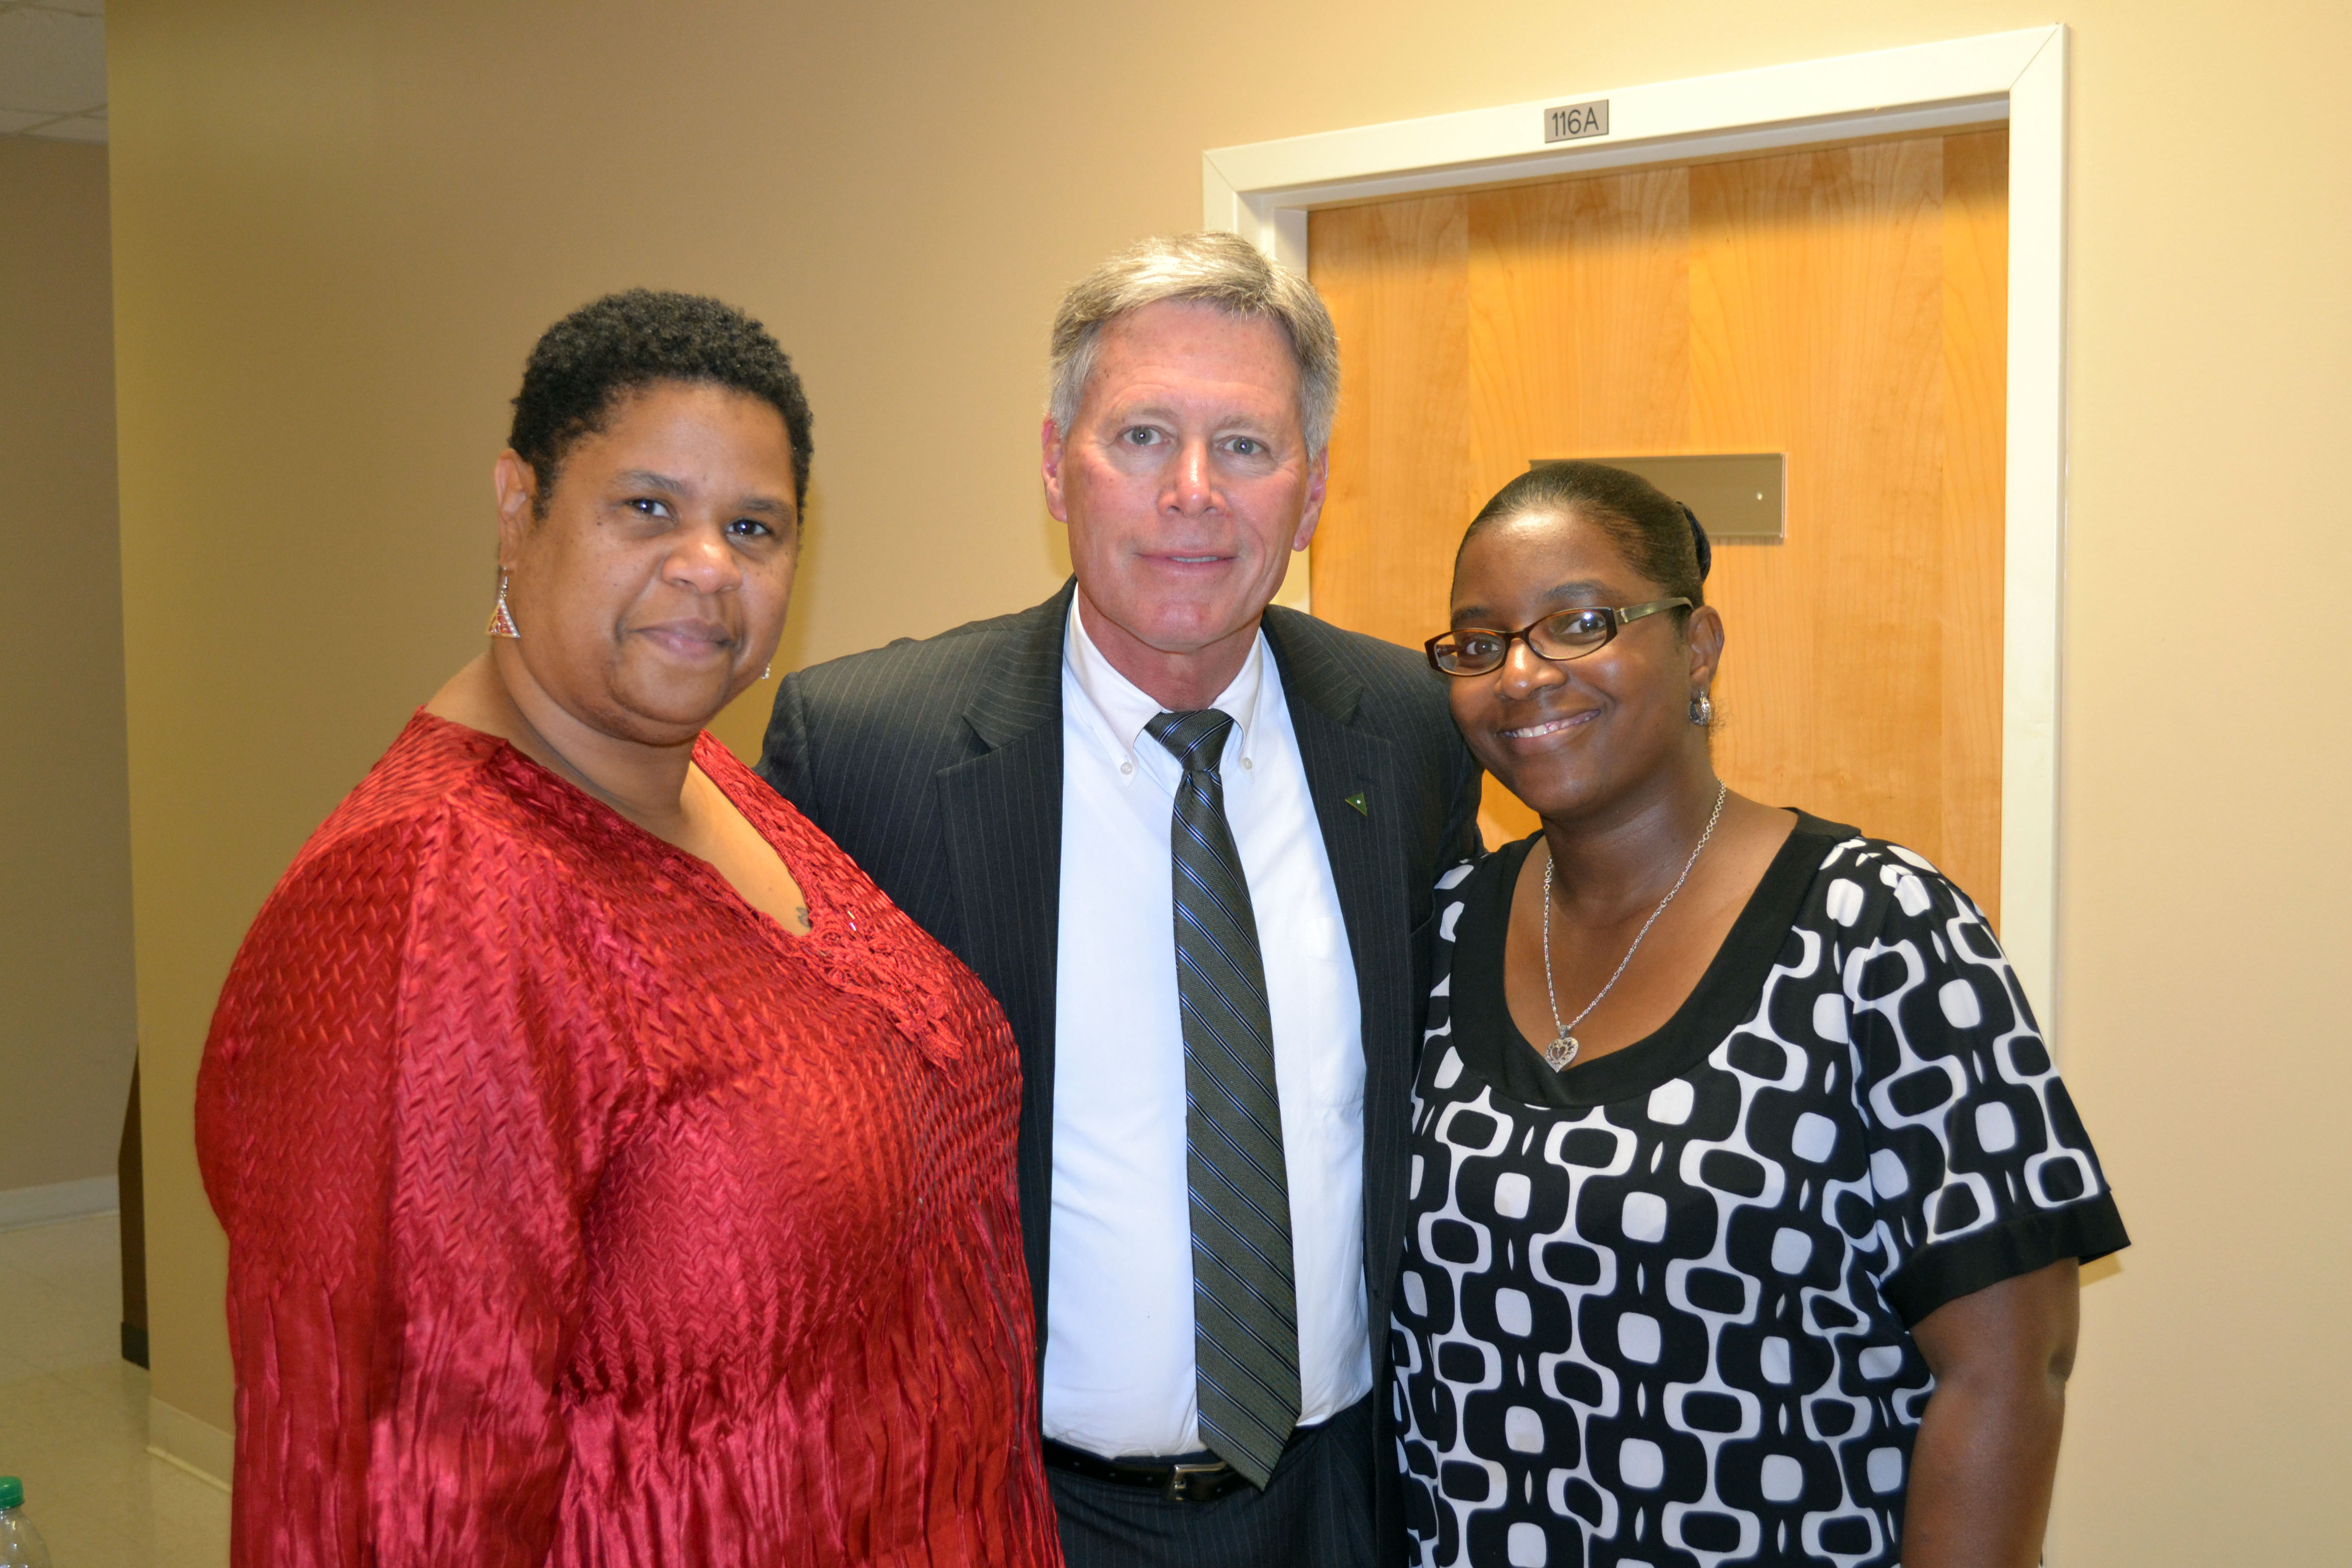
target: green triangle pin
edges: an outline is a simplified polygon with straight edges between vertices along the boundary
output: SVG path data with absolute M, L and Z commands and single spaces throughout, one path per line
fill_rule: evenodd
M 1345 796 L 1345 803 L 1358 811 L 1360 815 L 1369 816 L 1369 808 L 1364 793 L 1359 792 Z

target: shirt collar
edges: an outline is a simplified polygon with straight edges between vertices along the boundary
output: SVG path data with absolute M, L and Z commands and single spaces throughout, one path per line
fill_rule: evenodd
M 1130 763 L 1134 760 L 1146 725 L 1165 709 L 1114 668 L 1087 634 L 1079 609 L 1080 595 L 1073 595 L 1065 648 L 1066 662 L 1078 687 Z M 1249 759 L 1268 652 L 1263 628 L 1256 633 L 1241 670 L 1210 706 L 1234 718 L 1238 743 L 1234 754 Z M 1165 757 L 1168 753 L 1155 742 L 1152 750 Z

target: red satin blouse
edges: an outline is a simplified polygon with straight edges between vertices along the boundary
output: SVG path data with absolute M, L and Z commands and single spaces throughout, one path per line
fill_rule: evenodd
M 197 1138 L 206 1187 L 231 1241 L 228 1312 L 238 1384 L 233 1560 L 242 1567 L 577 1564 L 1057 1564 L 1036 1432 L 1032 1311 L 1020 1250 L 1013 1159 L 1020 1070 L 1007 1023 L 975 977 L 912 922 L 829 840 L 706 733 L 696 763 L 781 853 L 807 896 L 814 931 L 797 940 L 742 901 L 709 866 L 654 838 L 496 739 L 421 712 L 303 851 L 256 919 L 222 994 L 198 1080 Z

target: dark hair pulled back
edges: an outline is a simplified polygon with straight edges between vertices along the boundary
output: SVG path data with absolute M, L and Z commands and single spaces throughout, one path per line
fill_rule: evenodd
M 1665 596 L 1686 596 L 1695 607 L 1705 603 L 1703 584 L 1711 564 L 1711 548 L 1703 527 L 1691 510 L 1633 472 L 1594 462 L 1570 460 L 1538 465 L 1503 486 L 1475 516 L 1463 538 L 1462 549 L 1491 525 L 1534 511 L 1573 513 L 1593 523 L 1611 538 L 1636 573 L 1662 586 Z M 1676 625 L 1687 618 L 1688 611 L 1676 611 Z

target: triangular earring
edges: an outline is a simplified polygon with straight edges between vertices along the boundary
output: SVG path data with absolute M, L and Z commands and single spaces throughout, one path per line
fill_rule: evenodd
M 520 639 L 520 635 L 511 616 L 507 600 L 509 572 L 502 566 L 494 609 L 487 628 L 488 636 Z

